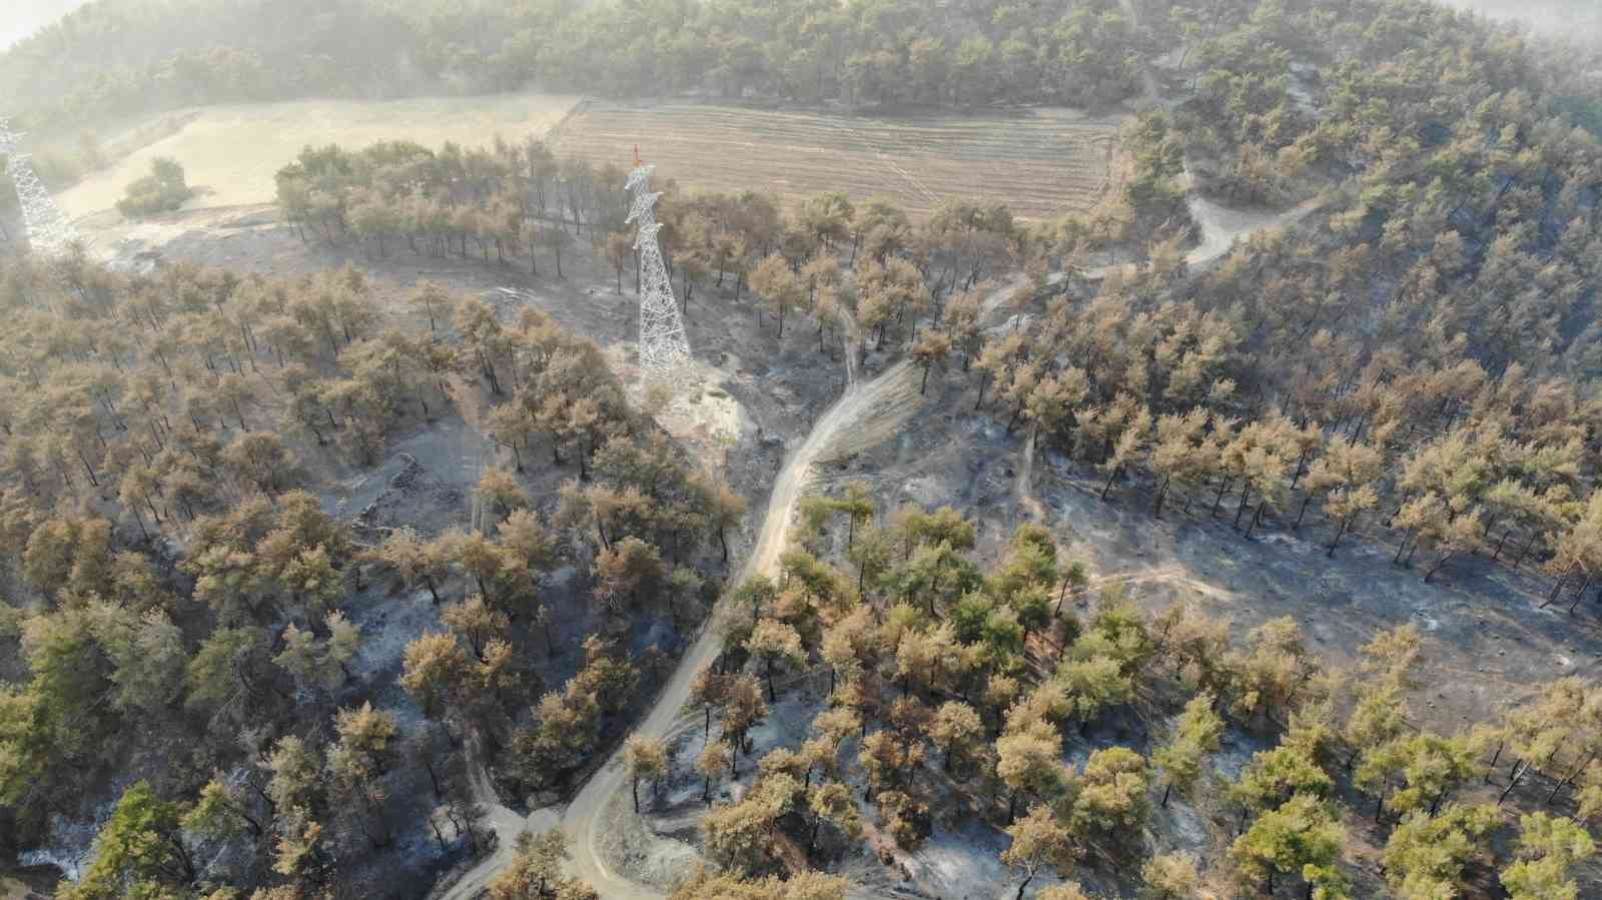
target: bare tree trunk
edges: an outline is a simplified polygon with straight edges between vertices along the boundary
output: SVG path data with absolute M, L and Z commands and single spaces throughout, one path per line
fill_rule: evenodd
M 1328 546 L 1326 554 L 1327 558 L 1333 558 L 1335 551 L 1351 520 L 1350 516 L 1341 521 L 1338 529 L 1332 541 Z
M 1160 519 L 1166 495 L 1168 491 L 1171 481 L 1171 475 L 1165 475 L 1156 496 L 1153 513 L 1154 517 Z

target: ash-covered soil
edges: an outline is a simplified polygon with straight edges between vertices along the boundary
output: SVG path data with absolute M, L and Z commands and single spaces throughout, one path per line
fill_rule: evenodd
M 1546 681 L 1571 675 L 1595 679 L 1602 670 L 1602 631 L 1597 608 L 1584 605 L 1571 617 L 1562 603 L 1540 610 L 1551 580 L 1530 567 L 1519 571 L 1478 558 L 1456 559 L 1426 584 L 1420 568 L 1392 565 L 1398 536 L 1372 520 L 1341 544 L 1332 561 L 1323 554 L 1330 530 L 1313 508 L 1299 530 L 1282 514 L 1248 539 L 1230 525 L 1236 508 L 1228 496 L 1214 517 L 1212 490 L 1200 490 L 1190 505 L 1171 494 L 1160 521 L 1152 516 L 1152 484 L 1126 479 L 1100 500 L 1104 475 L 1044 446 L 1030 454 L 1025 434 L 1007 434 L 1004 423 L 974 409 L 976 380 L 955 367 L 930 377 L 928 406 L 893 438 L 828 468 L 828 482 L 865 479 L 876 486 L 882 516 L 903 502 L 954 506 L 978 522 L 978 554 L 988 562 L 999 558 L 1015 526 L 1034 517 L 1052 529 L 1065 558 L 1084 560 L 1095 583 L 1124 582 L 1130 599 L 1151 613 L 1181 600 L 1228 622 L 1237 641 L 1263 621 L 1288 615 L 1300 624 L 1310 649 L 1334 667 L 1351 667 L 1361 647 L 1382 630 L 1414 622 L 1425 638 L 1411 706 L 1417 726 L 1451 734 L 1495 718 L 1529 698 Z M 992 862 L 1006 840 L 999 830 L 971 816 L 961 829 L 938 821 L 933 837 L 899 871 L 881 869 L 879 885 L 932 897 L 1008 897 L 1016 881 Z M 1166 810 L 1156 805 L 1141 840 L 1149 853 L 1189 850 L 1203 859 L 1220 860 L 1234 834 L 1235 813 L 1217 791 L 1199 791 L 1193 803 L 1175 795 Z M 1161 724 L 1113 715 L 1066 741 L 1068 759 L 1078 767 L 1095 749 L 1120 743 L 1148 754 Z M 1385 837 L 1364 815 L 1347 815 L 1359 897 L 1382 891 L 1377 860 Z M 1262 736 L 1231 728 L 1208 767 L 1216 784 L 1235 779 L 1253 754 L 1273 744 Z M 1139 889 L 1138 875 L 1088 860 L 1073 875 L 1096 895 L 1123 896 Z M 1505 765 L 1489 783 L 1465 790 L 1457 802 L 1495 802 L 1506 777 Z M 1516 796 L 1536 806 L 1551 785 L 1529 783 Z M 1343 784 L 1349 811 L 1373 806 Z
M 1375 632 L 1412 621 L 1426 636 L 1413 707 L 1421 725 L 1449 732 L 1496 716 L 1547 680 L 1571 674 L 1595 677 L 1602 662 L 1596 609 L 1582 608 L 1571 618 L 1562 606 L 1540 610 L 1547 579 L 1475 559 L 1456 560 L 1426 585 L 1419 571 L 1391 565 L 1394 537 L 1372 521 L 1325 559 L 1326 526 L 1313 509 L 1298 532 L 1276 519 L 1248 540 L 1232 527 L 1230 500 L 1213 517 L 1211 492 L 1170 500 L 1161 521 L 1151 517 L 1150 485 L 1126 479 L 1100 500 L 1101 476 L 1046 446 L 1034 448 L 984 411 L 973 411 L 975 378 L 953 365 L 934 371 L 921 404 L 900 396 L 918 415 L 874 417 L 889 424 L 845 442 L 813 468 L 813 491 L 862 478 L 876 485 L 882 514 L 905 502 L 954 506 L 979 522 L 980 556 L 995 559 L 1018 523 L 1037 517 L 1055 533 L 1068 558 L 1085 560 L 1096 579 L 1127 582 L 1129 597 L 1150 611 L 1183 599 L 1229 622 L 1238 637 L 1265 620 L 1288 615 L 1299 621 L 1311 648 L 1333 665 L 1346 666 Z M 763 503 L 787 454 L 844 387 L 846 374 L 838 345 L 820 353 L 814 333 L 792 321 L 780 342 L 770 318 L 759 329 L 751 301 L 702 287 L 687 306 L 690 340 L 701 369 L 695 387 L 672 398 L 681 422 L 671 428 L 696 457 L 750 499 L 752 512 L 731 547 L 738 559 L 760 522 Z M 227 229 L 199 222 L 154 251 L 160 256 L 286 274 L 354 262 L 370 271 L 380 296 L 398 301 L 422 278 L 489 297 L 508 318 L 527 303 L 605 346 L 628 380 L 637 311 L 628 278 L 618 295 L 613 272 L 581 247 L 563 257 L 566 278 L 532 277 L 521 269 L 393 252 L 386 260 L 299 240 L 289 228 L 253 221 Z M 395 440 L 384 463 L 369 472 L 346 472 L 324 501 L 375 531 L 408 525 L 428 534 L 469 520 L 470 486 L 494 454 L 476 430 L 454 415 Z M 995 858 L 1006 838 L 946 788 L 933 835 L 922 849 L 885 865 L 866 850 L 842 848 L 834 866 L 855 879 L 863 896 L 991 897 L 1010 893 L 1012 882 Z M 677 732 L 679 774 L 637 819 L 624 790 L 610 805 L 606 856 L 641 881 L 664 886 L 695 857 L 701 784 L 687 772 L 702 739 L 695 722 Z M 1229 830 L 1229 814 L 1215 795 L 1192 803 L 1178 797 L 1154 815 L 1142 841 L 1153 852 L 1183 849 L 1214 859 Z M 802 684 L 782 698 L 768 727 L 755 733 L 762 747 L 796 746 L 821 699 L 817 685 Z M 426 597 L 393 598 L 362 612 L 363 629 L 402 636 L 427 626 L 433 613 Z M 1148 751 L 1153 723 L 1115 719 L 1067 742 L 1071 760 L 1117 742 Z M 1215 778 L 1233 778 L 1263 742 L 1233 731 L 1210 763 Z M 1105 872 L 1090 864 L 1077 874 L 1093 890 L 1133 889 L 1132 873 Z M 591 624 L 580 597 L 566 596 L 564 622 L 576 635 Z M 717 787 L 715 795 L 735 798 L 748 782 L 755 760 L 742 760 L 743 779 Z M 549 502 L 561 472 L 533 476 L 534 493 Z M 872 353 L 863 361 L 862 380 L 889 366 L 893 357 Z M 393 665 L 382 642 L 362 662 L 380 668 Z M 562 678 L 574 660 L 552 660 L 548 677 Z M 1373 878 L 1372 856 L 1359 847 L 1363 878 Z
M 1037 501 L 1066 558 L 1085 560 L 1093 578 L 1127 580 L 1130 598 L 1154 612 L 1181 598 L 1230 623 L 1237 637 L 1263 621 L 1289 615 L 1300 624 L 1311 647 L 1333 666 L 1350 666 L 1359 648 L 1381 630 L 1412 622 L 1423 632 L 1424 646 L 1415 705 L 1423 723 L 1448 732 L 1472 721 L 1486 721 L 1527 697 L 1543 681 L 1573 675 L 1595 678 L 1602 670 L 1602 625 L 1597 608 L 1583 606 L 1571 617 L 1563 604 L 1540 610 L 1550 579 L 1529 567 L 1518 571 L 1477 557 L 1454 560 L 1426 585 L 1421 568 L 1392 565 L 1398 537 L 1369 516 L 1361 533 L 1345 538 L 1332 560 L 1323 554 L 1330 530 L 1313 506 L 1299 531 L 1291 531 L 1292 514 L 1277 516 L 1247 539 L 1231 526 L 1235 505 L 1228 496 L 1213 517 L 1213 491 L 1202 489 L 1185 512 L 1185 499 L 1171 494 L 1160 521 L 1152 516 L 1151 484 L 1126 479 L 1100 500 L 1103 474 L 1042 446 L 1032 467 L 1032 482 L 1021 496 L 1019 480 L 1025 469 L 1025 435 L 1005 433 L 1004 423 L 974 410 L 976 379 L 955 369 L 931 377 L 929 391 L 942 393 L 894 439 L 838 466 L 839 477 L 868 478 L 877 485 L 883 511 L 910 500 L 927 506 L 950 504 L 979 521 L 980 555 L 998 555 L 1013 528 L 1032 514 L 1020 496 Z

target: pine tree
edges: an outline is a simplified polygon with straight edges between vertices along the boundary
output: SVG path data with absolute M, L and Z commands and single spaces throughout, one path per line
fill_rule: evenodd
M 1170 794 L 1175 787 L 1179 788 L 1182 796 L 1188 796 L 1201 773 L 1201 764 L 1207 755 L 1218 749 L 1223 729 L 1222 719 L 1213 711 L 1214 699 L 1210 694 L 1202 693 L 1188 701 L 1169 741 L 1153 753 L 1153 763 L 1164 772 L 1166 782 L 1161 805 L 1166 808 Z

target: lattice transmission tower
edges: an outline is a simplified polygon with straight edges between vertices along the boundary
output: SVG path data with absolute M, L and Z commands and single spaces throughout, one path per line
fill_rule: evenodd
M 34 253 L 44 257 L 57 257 L 65 255 L 73 244 L 80 240 L 77 231 L 55 203 L 35 172 L 29 154 L 19 152 L 21 134 L 12 130 L 8 119 L 0 118 L 0 155 L 7 156 L 7 171 L 13 181 L 22 213 L 29 244 Z
M 635 158 L 636 167 L 630 175 L 625 188 L 633 193 L 633 202 L 627 222 L 637 224 L 637 236 L 634 246 L 640 257 L 641 272 L 639 349 L 640 365 L 647 378 L 671 379 L 685 370 L 690 362 L 691 354 L 683 322 L 656 236 L 662 226 L 656 222 L 654 210 L 660 193 L 651 192 L 649 182 L 654 167 L 641 163 L 636 149 Z

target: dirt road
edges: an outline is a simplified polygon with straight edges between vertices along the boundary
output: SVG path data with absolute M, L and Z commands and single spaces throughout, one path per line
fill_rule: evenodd
M 1186 200 L 1193 219 L 1199 226 L 1201 233 L 1200 243 L 1185 255 L 1185 264 L 1192 269 L 1202 267 L 1226 255 L 1238 242 L 1266 229 L 1285 227 L 1296 223 L 1329 203 L 1329 197 L 1321 194 L 1281 212 L 1229 209 L 1192 193 Z M 1092 281 L 1100 281 L 1119 270 L 1131 276 L 1139 271 L 1142 263 L 1117 263 L 1084 270 L 1081 276 Z
M 1202 235 L 1200 244 L 1186 255 L 1186 264 L 1193 268 L 1204 265 L 1222 257 L 1234 247 L 1237 241 L 1243 240 L 1262 230 L 1287 226 L 1295 223 L 1323 206 L 1329 199 L 1321 195 L 1309 199 L 1287 210 L 1276 212 L 1230 209 L 1194 194 L 1186 200 L 1192 216 L 1200 227 Z
M 525 830 L 537 833 L 558 826 L 559 819 L 554 809 L 536 810 L 526 818 L 500 803 L 483 763 L 476 738 L 469 738 L 467 750 L 469 782 L 474 799 L 484 806 L 485 814 L 479 825 L 488 827 L 498 838 L 497 848 L 454 883 L 441 897 L 456 900 L 471 900 L 485 890 L 490 879 L 512 859 L 516 835 Z
M 900 400 L 914 373 L 910 364 L 902 361 L 871 381 L 848 390 L 816 423 L 804 442 L 791 454 L 774 483 L 761 531 L 735 582 L 755 575 L 773 572 L 786 545 L 795 508 L 802 497 L 814 464 L 828 456 L 845 430 L 870 418 L 894 418 L 898 407 L 887 410 L 884 403 Z M 605 807 L 622 789 L 625 778 L 620 750 L 593 776 L 566 810 L 561 823 L 572 847 L 571 873 L 590 883 L 605 899 L 657 898 L 663 895 L 614 872 L 599 855 L 599 831 L 607 820 Z M 683 712 L 694 675 L 716 657 L 721 647 L 716 629 L 707 627 L 680 663 L 651 712 L 636 730 L 647 737 L 666 737 Z
M 1186 254 L 1185 262 L 1192 269 L 1203 266 L 1227 254 L 1236 243 L 1261 230 L 1291 225 L 1322 207 L 1329 199 L 1321 195 L 1307 200 L 1290 209 L 1279 212 L 1231 209 L 1205 199 L 1195 193 L 1192 179 L 1187 166 L 1183 183 L 1189 193 L 1187 206 L 1201 233 L 1200 244 Z M 1178 97 L 1165 100 L 1149 63 L 1140 65 L 1143 104 L 1172 108 L 1178 101 Z M 1139 267 L 1134 264 L 1115 264 L 1088 270 L 1083 276 L 1091 280 L 1102 280 L 1115 271 L 1135 272 Z M 1134 0 L 1120 0 L 1120 6 L 1130 22 L 1138 28 L 1141 24 L 1139 10 Z
M 845 394 L 819 418 L 805 440 L 792 453 L 775 480 L 760 533 L 736 580 L 774 571 L 786 544 L 793 514 L 805 490 L 815 464 L 861 442 L 863 433 L 887 435 L 918 410 L 917 373 L 909 362 L 900 362 L 866 383 L 852 383 Z M 560 817 L 560 825 L 570 841 L 570 873 L 590 883 L 606 900 L 645 900 L 663 897 L 659 891 L 632 881 L 606 864 L 599 850 L 601 831 L 606 827 L 608 807 L 626 783 L 620 748 L 589 780 Z M 499 803 L 475 755 L 472 767 L 474 792 L 487 809 L 487 824 L 501 836 L 501 848 L 465 874 L 440 900 L 472 900 L 499 869 L 510 860 L 512 843 L 519 829 L 541 830 L 557 823 L 552 810 L 538 810 L 525 821 Z M 717 629 L 708 627 L 686 653 L 649 714 L 636 729 L 640 735 L 666 737 L 683 714 L 694 674 L 714 659 L 721 649 Z

